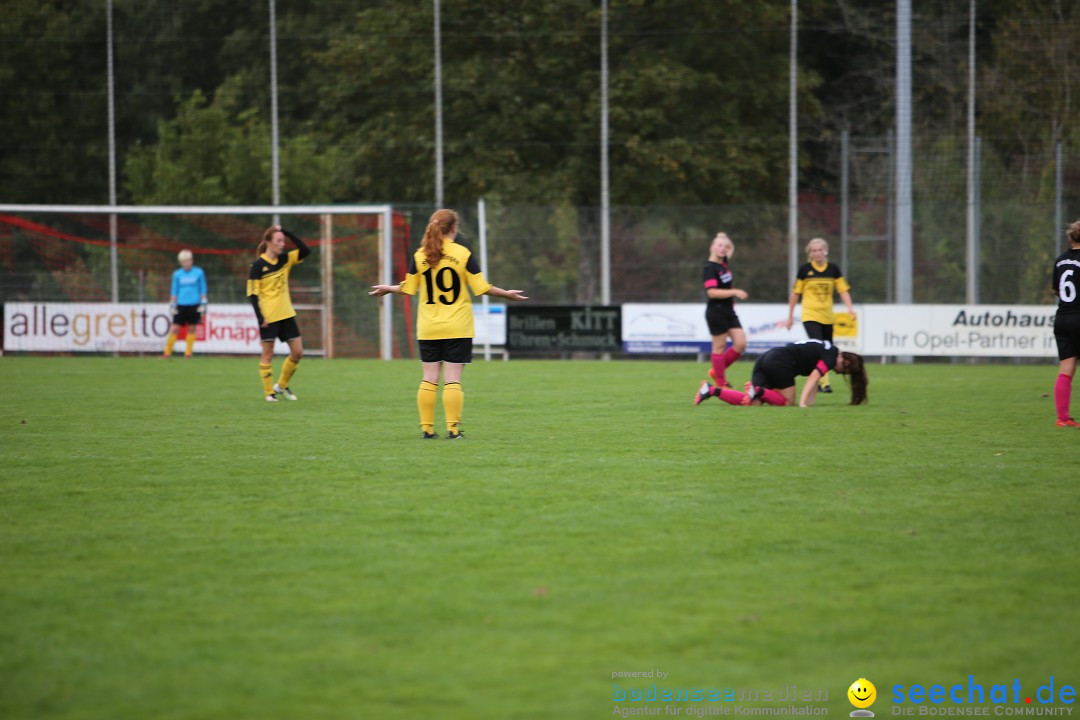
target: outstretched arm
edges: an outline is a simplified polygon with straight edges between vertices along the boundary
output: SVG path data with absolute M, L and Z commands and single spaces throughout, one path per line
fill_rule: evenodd
M 496 286 L 492 286 L 485 294 L 495 297 L 504 298 L 513 301 L 522 301 L 530 299 L 521 290 L 505 290 Z
M 400 284 L 392 285 L 381 285 L 374 285 L 369 293 L 369 296 L 381 297 L 387 294 L 401 294 L 401 288 Z

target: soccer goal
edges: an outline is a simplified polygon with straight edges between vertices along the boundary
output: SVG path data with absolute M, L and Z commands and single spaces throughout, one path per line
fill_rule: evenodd
M 196 351 L 234 353 L 258 351 L 256 321 L 245 296 L 248 273 L 264 229 L 278 223 L 300 236 L 312 249 L 312 255 L 290 275 L 290 290 L 309 355 L 393 358 L 404 354 L 394 332 L 394 303 L 370 300 L 366 291 L 374 282 L 392 283 L 403 274 L 408 238 L 407 220 L 388 205 L 251 206 L 129 206 L 0 204 L 0 300 L 4 305 L 4 349 L 19 351 L 158 352 L 169 327 L 168 302 L 179 249 L 190 249 L 207 276 L 209 307 Z

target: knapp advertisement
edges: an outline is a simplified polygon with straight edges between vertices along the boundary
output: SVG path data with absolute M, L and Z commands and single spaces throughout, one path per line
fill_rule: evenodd
M 35 352 L 162 352 L 171 324 L 168 304 L 162 303 L 7 303 L 4 307 L 4 350 Z M 196 335 L 195 352 L 234 354 L 260 352 L 259 332 L 251 305 L 242 304 L 216 305 L 210 304 Z M 288 347 L 278 340 L 275 350 L 284 353 Z

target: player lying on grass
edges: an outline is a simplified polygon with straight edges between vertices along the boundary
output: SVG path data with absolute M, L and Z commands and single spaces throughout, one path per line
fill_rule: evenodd
M 795 376 L 807 376 L 799 402 L 800 407 L 813 406 L 818 390 L 818 381 L 831 369 L 848 377 L 851 389 L 851 405 L 866 403 L 868 381 L 862 356 L 851 352 L 841 352 L 827 340 L 807 340 L 772 349 L 760 356 L 755 363 L 751 381 L 746 385 L 747 393 L 712 386 L 707 382 L 702 384 L 694 399 L 695 406 L 713 395 L 732 405 L 756 405 L 767 404 L 780 406 L 793 404 L 795 399 Z
M 458 231 L 458 216 L 453 210 L 439 209 L 431 216 L 420 247 L 412 257 L 404 280 L 398 285 L 373 285 L 369 295 L 379 297 L 388 294 L 418 295 L 417 335 L 422 364 L 422 377 L 417 396 L 422 439 L 434 439 L 438 437 L 434 430 L 437 388 L 441 369 L 443 376 L 442 398 L 448 439 L 460 439 L 464 436 L 460 427 L 464 402 L 461 378 L 464 366 L 471 363 L 474 325 L 470 291 L 519 302 L 528 299 L 521 290 L 505 290 L 494 286 L 485 279 L 478 262 L 469 249 L 454 240 Z

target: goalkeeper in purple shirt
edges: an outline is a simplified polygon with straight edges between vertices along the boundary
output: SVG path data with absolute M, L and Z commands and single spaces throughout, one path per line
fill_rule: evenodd
M 178 254 L 179 268 L 173 273 L 171 286 L 170 307 L 173 316 L 172 323 L 163 354 L 167 358 L 171 355 L 181 327 L 187 326 L 185 358 L 192 356 L 196 333 L 196 328 L 206 310 L 207 298 L 207 286 L 205 274 L 201 268 L 194 266 L 192 251 L 184 249 Z

